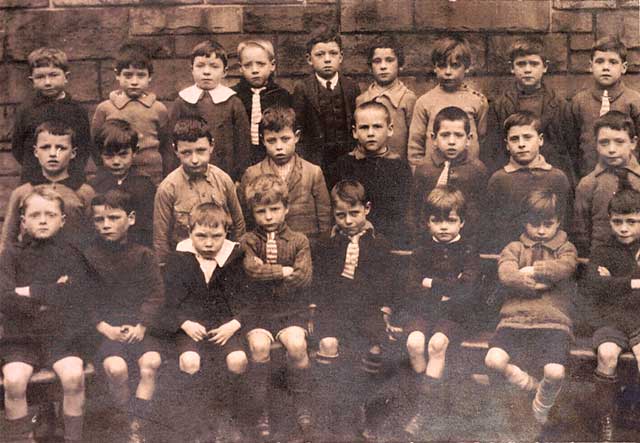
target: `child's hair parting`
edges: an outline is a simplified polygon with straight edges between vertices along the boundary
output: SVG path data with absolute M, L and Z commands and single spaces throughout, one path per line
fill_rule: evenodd
M 625 131 L 628 133 L 630 139 L 633 140 L 636 136 L 636 130 L 632 119 L 624 113 L 619 111 L 610 111 L 597 119 L 594 124 L 594 134 L 597 139 L 600 130 L 606 127 L 614 130 Z
M 433 66 L 446 66 L 449 62 L 456 61 L 462 62 L 466 69 L 471 66 L 471 52 L 470 45 L 467 39 L 458 35 L 450 35 L 436 40 L 431 56 Z
M 225 207 L 214 202 L 206 202 L 196 206 L 189 212 L 189 229 L 192 230 L 198 225 L 210 228 L 217 228 L 221 225 L 226 232 L 232 226 L 232 219 Z
M 104 154 L 114 154 L 127 149 L 131 149 L 134 154 L 138 151 L 138 134 L 126 120 L 116 119 L 112 119 L 106 121 L 101 129 L 95 138 L 95 144 L 100 152 Z
M 444 185 L 435 187 L 425 198 L 424 203 L 424 214 L 427 219 L 431 216 L 442 219 L 448 218 L 452 211 L 455 211 L 462 221 L 464 221 L 466 212 L 467 204 L 464 194 L 457 187 L 450 185 Z
M 542 39 L 535 37 L 531 37 L 527 38 L 516 39 L 511 45 L 509 51 L 509 59 L 512 64 L 517 57 L 522 57 L 526 56 L 537 55 L 541 57 L 543 64 L 547 62 L 545 55 L 544 43 L 543 43 Z
M 504 129 L 504 133 L 507 134 L 512 127 L 517 126 L 532 126 L 539 134 L 541 130 L 541 122 L 539 118 L 532 112 L 526 110 L 522 110 L 512 114 L 505 120 L 503 125 Z
M 290 127 L 295 133 L 296 121 L 296 116 L 295 112 L 292 108 L 276 105 L 266 109 L 263 113 L 262 118 L 259 124 L 259 130 L 260 134 L 264 134 L 264 131 L 270 131 L 277 132 Z
M 329 43 L 336 42 L 341 52 L 343 49 L 342 40 L 339 33 L 327 26 L 323 25 L 312 32 L 309 39 L 306 44 L 306 53 L 311 54 L 313 48 L 316 44 L 321 43 Z
M 387 124 L 391 124 L 392 122 L 391 116 L 389 111 L 387 107 L 383 104 L 379 102 L 374 100 L 370 100 L 362 103 L 355 108 L 354 115 L 354 126 L 357 119 L 357 113 L 367 110 L 379 110 L 385 114 L 386 118 Z
M 625 214 L 640 213 L 640 192 L 632 189 L 624 189 L 615 193 L 608 205 L 608 214 L 610 217 L 613 213 L 620 214 Z
M 523 222 L 529 222 L 535 224 L 555 218 L 559 221 L 562 221 L 565 210 L 565 202 L 556 194 L 548 190 L 534 190 L 523 200 L 521 212 L 524 218 Z
M 65 122 L 61 120 L 55 119 L 50 120 L 46 120 L 36 127 L 34 134 L 34 141 L 36 144 L 39 134 L 46 132 L 52 135 L 61 136 L 70 136 L 72 147 L 76 147 L 77 143 L 77 137 L 76 132 L 70 125 Z
M 56 48 L 51 48 L 44 47 L 34 50 L 29 54 L 27 59 L 31 74 L 35 68 L 44 67 L 54 67 L 59 68 L 66 73 L 69 69 L 68 58 L 65 52 Z
M 273 174 L 263 174 L 252 180 L 247 186 L 245 190 L 245 200 L 249 208 L 252 209 L 257 205 L 265 205 L 274 204 L 281 202 L 288 207 L 288 189 L 286 183 L 279 177 Z
M 120 47 L 115 60 L 115 70 L 117 74 L 121 73 L 123 69 L 133 68 L 136 69 L 146 69 L 151 76 L 153 73 L 153 67 L 152 58 L 149 50 L 146 46 L 139 43 L 127 43 Z
M 352 206 L 359 204 L 366 206 L 369 202 L 365 188 L 359 181 L 351 179 L 340 180 L 336 185 L 334 185 L 330 193 L 333 206 L 335 206 L 338 200 L 344 201 L 345 202 Z
M 253 39 L 251 40 L 246 40 L 239 43 L 237 47 L 237 55 L 239 60 L 243 59 L 242 58 L 242 54 L 245 49 L 249 47 L 254 47 L 262 49 L 267 55 L 270 61 L 275 61 L 275 51 L 272 42 L 264 39 Z
M 469 135 L 471 131 L 471 125 L 470 120 L 466 112 L 462 109 L 458 107 L 454 106 L 450 106 L 444 108 L 439 111 L 434 120 L 433 129 L 433 133 L 437 135 L 439 131 L 443 121 L 462 121 L 464 124 L 464 129 L 466 134 Z
M 65 214 L 65 204 L 62 196 L 53 188 L 48 184 L 41 184 L 33 187 L 31 191 L 22 198 L 19 205 L 19 211 L 21 215 L 24 215 L 28 206 L 30 199 L 35 196 L 39 196 L 44 199 L 53 202 L 57 202 L 60 210 L 63 215 Z
M 213 142 L 213 138 L 208 128 L 207 122 L 201 117 L 191 117 L 189 118 L 179 119 L 176 123 L 173 129 L 172 135 L 175 146 L 177 149 L 177 142 L 182 141 L 194 142 L 201 138 L 207 138 L 211 145 Z
M 391 49 L 394 53 L 398 61 L 398 66 L 401 67 L 404 65 L 405 61 L 404 50 L 402 45 L 398 41 L 395 37 L 391 36 L 378 36 L 372 43 L 369 49 L 367 58 L 367 62 L 369 66 L 371 66 L 374 55 L 376 49 Z
M 112 209 L 120 209 L 129 214 L 135 210 L 132 197 L 129 193 L 119 189 L 112 189 L 104 193 L 96 195 L 91 202 L 91 207 L 100 206 L 105 206 Z
M 214 55 L 222 61 L 224 68 L 227 68 L 228 60 L 226 51 L 221 44 L 214 40 L 206 40 L 196 45 L 192 50 L 190 57 L 191 64 L 192 66 L 196 57 L 209 57 L 212 55 Z
M 622 62 L 626 62 L 627 58 L 627 49 L 624 43 L 619 36 L 615 35 L 606 35 L 597 40 L 593 45 L 591 49 L 591 54 L 590 56 L 592 60 L 596 51 L 606 52 L 611 51 L 616 53 L 621 57 Z

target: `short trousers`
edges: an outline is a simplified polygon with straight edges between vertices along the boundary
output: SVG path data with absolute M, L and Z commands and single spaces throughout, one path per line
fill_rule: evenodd
M 447 318 L 433 319 L 435 320 L 430 321 L 422 317 L 417 316 L 408 320 L 404 328 L 404 332 L 407 337 L 412 332 L 422 332 L 428 341 L 435 333 L 442 333 L 449 339 L 450 343 L 459 340 L 461 335 L 462 326 L 458 323 Z
M 294 310 L 270 315 L 266 315 L 256 318 L 251 319 L 246 325 L 243 325 L 243 330 L 247 331 L 247 336 L 251 335 L 255 329 L 263 332 L 270 337 L 271 341 L 277 340 L 281 332 L 288 327 L 297 326 L 307 331 L 308 325 L 308 310 L 306 309 Z M 276 334 L 274 338 L 273 332 Z
M 4 364 L 15 362 L 20 362 L 28 364 L 36 369 L 52 367 L 55 362 L 67 357 L 77 357 L 85 360 L 86 356 L 83 351 L 83 346 L 79 339 L 73 340 L 49 340 L 28 339 L 16 341 L 7 341 L 0 344 L 0 361 Z
M 386 329 L 386 325 L 381 311 L 357 312 L 344 311 L 338 312 L 332 309 L 325 312 L 320 311 L 314 318 L 314 330 L 313 335 L 319 340 L 326 337 L 333 337 L 338 338 L 340 342 L 366 342 L 372 345 L 377 345 L 383 343 L 387 339 Z
M 608 342 L 614 343 L 622 348 L 622 350 L 631 350 L 632 347 L 640 343 L 640 327 L 633 329 L 621 328 L 614 326 L 605 326 L 596 330 L 593 337 L 593 345 L 596 350 L 601 344 Z
M 490 348 L 496 347 L 504 350 L 510 357 L 510 363 L 520 366 L 555 364 L 566 366 L 568 359 L 572 340 L 570 335 L 561 330 L 549 329 L 529 329 L 499 328 L 490 342 Z
M 162 353 L 163 349 L 161 342 L 159 340 L 152 336 L 145 334 L 145 335 L 142 341 L 134 343 L 124 343 L 104 338 L 100 344 L 96 353 L 96 362 L 102 362 L 109 357 L 120 357 L 129 362 L 137 361 L 141 356 L 148 352 L 155 352 Z
M 214 360 L 221 357 L 225 357 L 229 354 L 236 351 L 244 351 L 242 340 L 237 333 L 230 337 L 223 347 L 216 344 L 205 340 L 198 342 L 195 341 L 181 330 L 177 335 L 175 341 L 178 354 L 181 354 L 185 352 L 195 352 L 202 357 L 204 356 L 209 357 Z

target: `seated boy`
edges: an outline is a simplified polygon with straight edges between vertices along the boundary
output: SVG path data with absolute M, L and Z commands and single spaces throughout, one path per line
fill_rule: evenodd
M 163 273 L 165 285 L 167 314 L 172 332 L 176 333 L 176 347 L 179 354 L 179 365 L 182 376 L 182 384 L 178 390 L 181 397 L 178 402 L 184 414 L 178 414 L 183 422 L 188 415 L 194 419 L 186 427 L 192 426 L 185 435 L 185 442 L 198 439 L 197 418 L 204 421 L 207 402 L 199 402 L 208 390 L 204 385 L 211 383 L 211 377 L 218 377 L 215 373 L 221 366 L 219 360 L 225 360 L 227 369 L 234 375 L 234 394 L 232 400 L 236 415 L 240 414 L 239 407 L 248 400 L 246 393 L 239 392 L 244 385 L 238 376 L 245 372 L 248 363 L 239 332 L 243 320 L 241 313 L 248 286 L 242 265 L 243 255 L 239 244 L 226 239 L 227 231 L 231 225 L 231 218 L 224 208 L 213 203 L 203 203 L 192 209 L 189 218 L 190 237 L 178 244 L 178 251 L 170 255 Z M 202 367 L 209 370 L 208 377 L 199 376 Z M 213 372 L 207 366 L 212 360 L 215 366 Z
M 594 124 L 598 162 L 593 171 L 580 180 L 576 189 L 575 207 L 573 229 L 573 238 L 582 257 L 586 256 L 592 251 L 600 246 L 607 244 L 611 235 L 608 210 L 608 204 L 616 192 L 623 189 L 632 189 L 640 191 L 640 166 L 634 152 L 637 146 L 638 137 L 633 121 L 623 113 L 616 111 L 611 111 L 598 119 Z
M 256 223 L 256 230 L 246 233 L 241 242 L 244 253 L 244 269 L 252 283 L 253 300 L 244 326 L 251 355 L 251 361 L 247 375 L 254 405 L 260 413 L 257 427 L 259 436 L 265 440 L 270 434 L 269 414 L 266 402 L 271 370 L 270 359 L 270 346 L 275 339 L 282 343 L 287 352 L 288 363 L 287 384 L 294 395 L 296 406 L 297 423 L 303 434 L 308 433 L 312 424 L 308 401 L 311 379 L 306 337 L 307 330 L 305 290 L 311 282 L 312 270 L 309 242 L 305 235 L 291 230 L 285 220 L 288 210 L 288 190 L 286 185 L 278 176 L 268 174 L 256 177 L 245 189 L 245 199 Z
M 637 300 L 640 287 L 640 270 L 637 263 L 640 235 L 640 193 L 633 190 L 622 190 L 614 195 L 608 205 L 608 210 L 611 235 L 608 241 L 593 248 L 587 269 L 584 285 L 585 289 L 596 301 L 596 331 L 593 338 L 593 345 L 597 350 L 598 361 L 594 376 L 596 384 L 596 402 L 600 409 L 598 441 L 612 441 L 616 439 L 614 426 L 616 421 L 616 397 L 619 387 L 616 371 L 619 355 L 626 350 L 631 350 L 640 363 L 640 320 L 637 314 Z
M 404 429 L 408 434 L 415 437 L 429 418 L 439 420 L 443 413 L 442 405 L 445 400 L 443 381 L 445 370 L 446 353 L 450 343 L 459 339 L 461 328 L 473 315 L 475 291 L 480 278 L 480 265 L 479 256 L 473 243 L 461 232 L 466 220 L 466 199 L 461 191 L 450 185 L 441 185 L 432 190 L 424 200 L 423 207 L 422 230 L 426 228 L 428 236 L 424 236 L 418 243 L 411 258 L 411 263 L 406 281 L 407 293 L 405 306 L 409 315 L 404 330 L 407 335 L 406 345 L 415 377 L 415 388 L 408 390 L 414 394 L 410 406 L 416 408 L 415 414 Z
M 101 131 L 106 121 L 113 119 L 127 120 L 139 135 L 138 148 L 133 159 L 134 170 L 140 175 L 146 175 L 150 177 L 154 185 L 158 185 L 164 177 L 173 169 L 171 164 L 173 157 L 167 135 L 168 117 L 168 111 L 165 105 L 156 99 L 156 94 L 148 91 L 153 73 L 153 64 L 147 48 L 139 44 L 125 44 L 120 49 L 117 55 L 114 69 L 120 89 L 110 92 L 108 100 L 104 101 L 98 105 L 92 119 L 91 130 L 94 140 Z
M 62 230 L 62 234 L 66 240 L 82 248 L 90 243 L 93 237 L 93 231 L 90 227 L 89 216 L 91 200 L 95 194 L 91 186 L 85 183 L 82 175 L 71 176 L 70 171 L 77 154 L 77 141 L 76 132 L 67 124 L 58 120 L 48 120 L 36 127 L 33 148 L 33 156 L 37 159 L 41 170 L 39 177 L 18 187 L 12 191 L 8 204 L 0 238 L 0 251 L 10 244 L 19 241 L 22 231 L 20 208 L 20 203 L 26 195 L 32 192 L 35 186 L 45 184 L 56 191 L 62 198 L 65 204 L 66 223 Z
M 88 334 L 87 308 L 90 304 L 86 297 L 87 270 L 81 253 L 61 238 L 60 231 L 65 222 L 64 201 L 60 195 L 48 186 L 36 186 L 21 201 L 21 217 L 25 233 L 20 245 L 9 245 L 0 256 L 0 311 L 3 316 L 3 332 L 0 342 L 4 396 L 5 419 L 2 428 L 3 437 L 12 442 L 36 442 L 33 438 L 34 415 L 27 407 L 27 387 L 34 370 L 41 367 L 51 367 L 59 377 L 63 390 L 64 442 L 82 442 L 83 412 L 85 397 L 82 352 L 83 342 Z
M 154 247 L 156 255 L 161 265 L 165 262 L 169 253 L 174 250 L 178 242 L 189 237 L 188 219 L 190 211 L 200 203 L 213 202 L 226 208 L 231 215 L 232 223 L 230 231 L 232 239 L 239 240 L 245 230 L 245 223 L 234 183 L 228 174 L 216 166 L 209 164 L 211 156 L 214 151 L 214 141 L 205 121 L 200 117 L 178 120 L 173 130 L 172 136 L 175 152 L 182 165 L 168 175 L 159 186 L 155 196 L 153 221 L 154 225 Z
M 135 214 L 130 195 L 117 189 L 95 197 L 91 202 L 94 223 L 98 236 L 94 244 L 85 251 L 85 257 L 91 269 L 93 277 L 91 293 L 95 299 L 94 303 L 93 324 L 103 337 L 96 353 L 96 362 L 102 363 L 116 407 L 121 414 L 129 412 L 129 441 L 144 441 L 151 400 L 155 391 L 156 374 L 161 362 L 159 341 L 147 333 L 164 301 L 163 283 L 155 256 L 151 250 L 128 240 L 128 229 L 135 224 Z M 128 365 L 135 362 L 139 366 L 140 379 L 134 398 L 130 398 Z
M 284 108 L 276 106 L 265 110 L 260 125 L 260 130 L 266 151 L 266 158 L 259 163 L 248 168 L 243 175 L 239 191 L 241 199 L 248 184 L 260 175 L 271 174 L 278 176 L 286 183 L 288 190 L 288 211 L 286 215 L 286 222 L 292 230 L 302 233 L 310 237 L 317 237 L 320 233 L 330 230 L 330 202 L 326 184 L 320 167 L 305 160 L 296 153 L 296 145 L 300 137 L 299 132 L 295 128 L 296 115 L 292 108 Z
M 540 424 L 545 424 L 562 386 L 570 347 L 573 339 L 571 314 L 573 299 L 576 294 L 576 285 L 574 277 L 577 265 L 577 250 L 567 239 L 567 235 L 560 227 L 564 209 L 564 201 L 560 196 L 549 191 L 533 191 L 523 202 L 523 218 L 524 230 L 518 241 L 511 242 L 502 250 L 498 263 L 498 276 L 505 297 L 500 313 L 500 319 L 485 359 L 486 366 L 496 375 L 522 390 L 535 395 L 531 405 L 534 417 Z M 536 378 L 524 370 L 530 367 L 543 367 L 543 378 L 539 383 Z
M 103 194 L 112 189 L 120 189 L 130 194 L 136 213 L 136 223 L 130 228 L 129 239 L 148 247 L 152 247 L 153 241 L 153 206 L 156 187 L 147 175 L 140 175 L 132 166 L 138 151 L 138 134 L 126 120 L 110 119 L 104 123 L 95 138 L 95 144 L 99 151 L 102 159 L 102 167 L 98 168 L 95 178 L 90 183 L 96 193 Z

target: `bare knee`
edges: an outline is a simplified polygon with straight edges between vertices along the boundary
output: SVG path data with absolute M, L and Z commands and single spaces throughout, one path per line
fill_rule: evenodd
M 231 372 L 235 374 L 242 374 L 247 370 L 248 360 L 246 354 L 242 351 L 235 351 L 230 353 L 226 357 L 226 361 L 227 369 Z
M 77 361 L 63 363 L 61 366 L 56 366 L 59 362 L 54 365 L 54 369 L 60 379 L 63 389 L 65 393 L 76 393 L 84 390 L 84 373 L 82 361 L 78 358 Z
M 565 368 L 562 364 L 551 363 L 544 366 L 544 377 L 552 382 L 559 382 L 565 379 Z
M 485 364 L 488 368 L 498 372 L 504 373 L 509 362 L 509 355 L 503 350 L 499 348 L 491 348 L 488 352 L 485 358 Z
M 190 375 L 197 373 L 200 369 L 200 364 L 201 360 L 199 355 L 195 352 L 191 351 L 187 351 L 182 353 L 179 358 L 179 366 L 181 371 L 186 373 Z
M 325 337 L 319 341 L 319 355 L 327 357 L 337 357 L 339 353 L 339 342 L 337 338 L 333 337 Z
M 610 371 L 615 371 L 618 363 L 618 359 L 620 354 L 622 350 L 619 346 L 611 342 L 607 342 L 600 345 L 597 350 L 598 358 L 598 365 L 605 368 Z
M 271 341 L 269 337 L 264 334 L 259 333 L 255 333 L 250 335 L 248 341 L 252 360 L 256 362 L 264 362 L 268 361 L 270 357 L 270 353 Z
M 120 382 L 125 382 L 128 378 L 128 368 L 126 362 L 120 357 L 109 357 L 104 360 L 103 365 L 106 374 L 109 379 L 115 381 Z
M 280 339 L 287 351 L 289 358 L 294 361 L 299 361 L 304 360 L 307 356 L 307 345 L 305 333 L 303 329 L 298 327 L 292 327 L 284 330 L 280 335 Z
M 449 343 L 449 340 L 447 336 L 441 333 L 436 333 L 430 338 L 428 346 L 428 351 L 430 356 L 440 356 L 445 354 Z
M 424 355 L 425 349 L 426 337 L 422 332 L 414 331 L 408 335 L 406 346 L 408 353 L 412 356 L 420 356 Z
M 8 364 L 3 367 L 3 383 L 6 396 L 11 399 L 19 399 L 25 397 L 29 380 L 33 372 L 33 368 L 25 364 L 18 366 Z
M 146 352 L 138 361 L 140 372 L 140 377 L 154 377 L 157 371 L 161 364 L 161 358 L 158 352 Z

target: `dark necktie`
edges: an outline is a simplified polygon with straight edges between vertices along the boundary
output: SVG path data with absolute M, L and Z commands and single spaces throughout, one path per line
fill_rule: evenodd
M 532 250 L 532 264 L 538 261 L 544 260 L 543 259 L 543 250 L 544 246 L 540 243 L 537 243 L 533 245 Z
M 331 81 L 328 80 L 326 83 L 326 88 L 328 91 L 332 91 L 332 86 Z
M 625 189 L 632 189 L 630 184 L 628 175 L 629 171 L 625 168 L 612 168 L 613 174 L 617 176 L 618 180 L 618 187 L 617 192 L 621 191 Z

